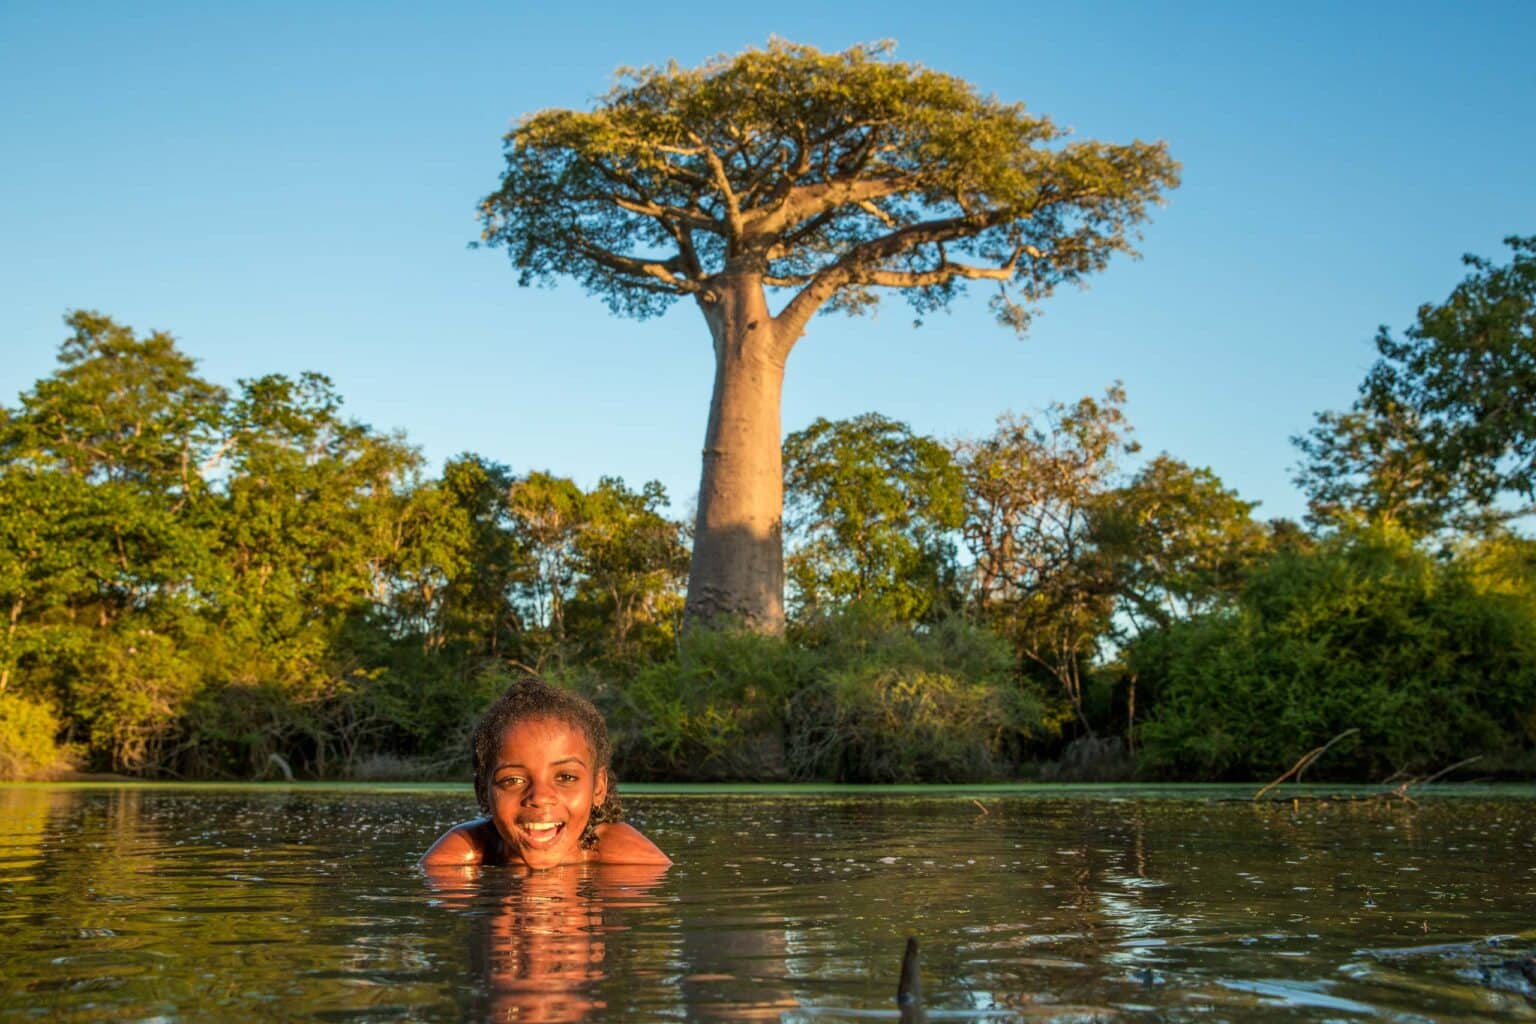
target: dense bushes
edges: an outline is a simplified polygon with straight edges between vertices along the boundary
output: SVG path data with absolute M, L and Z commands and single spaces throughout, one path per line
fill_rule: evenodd
M 857 782 L 948 781 L 1006 777 L 1016 774 L 1029 743 L 1054 733 L 1042 698 L 1019 687 L 1009 650 L 999 639 L 961 620 L 950 618 L 918 632 L 854 608 L 815 621 L 785 640 L 732 631 L 696 631 L 683 637 L 676 658 L 643 668 L 628 686 L 587 683 L 614 723 L 619 771 L 627 777 L 784 779 Z
M 1230 611 L 1192 618 L 1147 636 L 1129 652 L 1128 664 L 1153 712 L 1137 732 L 1141 764 L 1149 773 L 1176 778 L 1251 778 L 1277 775 L 1304 753 L 1351 727 L 1360 729 L 1358 739 L 1344 741 L 1313 772 L 1320 776 L 1381 779 L 1400 771 L 1422 773 L 1476 754 L 1507 762 L 1531 748 L 1530 717 L 1536 706 L 1536 621 L 1528 601 L 1483 587 L 1464 559 L 1436 558 L 1391 532 L 1341 533 L 1308 552 L 1278 556 L 1255 571 Z
M 10 693 L 0 692 L 0 779 L 45 777 L 70 766 L 70 752 L 56 743 L 61 724 L 52 709 L 41 703 L 25 699 Z

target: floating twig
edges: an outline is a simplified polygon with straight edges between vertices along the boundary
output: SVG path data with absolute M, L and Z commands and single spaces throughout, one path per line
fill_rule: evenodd
M 1301 757 L 1289 770 L 1261 789 L 1252 799 L 1257 802 L 1265 794 L 1293 776 L 1299 782 L 1302 773 L 1324 754 L 1329 749 L 1343 739 L 1359 732 L 1359 728 L 1351 728 L 1335 736 L 1322 746 L 1314 749 Z
M 1466 758 L 1438 771 L 1427 777 L 1407 779 L 1389 793 L 1383 795 L 1395 796 L 1406 800 L 1410 799 L 1407 794 L 1408 789 L 1417 785 L 1426 785 L 1432 783 L 1458 769 L 1481 759 L 1482 754 Z

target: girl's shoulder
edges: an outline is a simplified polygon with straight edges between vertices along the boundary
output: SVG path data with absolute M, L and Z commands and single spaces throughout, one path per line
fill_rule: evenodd
M 605 823 L 597 826 L 597 842 L 590 859 L 600 863 L 667 866 L 672 863 L 671 859 L 640 831 L 626 823 Z
M 490 818 L 482 817 L 454 826 L 437 839 L 422 857 L 419 863 L 423 866 L 471 866 L 494 861 L 499 845 L 499 837 Z

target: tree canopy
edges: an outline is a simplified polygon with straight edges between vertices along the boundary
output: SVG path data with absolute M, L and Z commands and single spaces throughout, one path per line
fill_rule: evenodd
M 949 450 L 934 439 L 914 434 L 907 425 L 872 412 L 835 423 L 821 418 L 786 438 L 784 448 L 789 534 L 795 543 L 788 568 L 802 614 L 858 600 L 904 621 L 921 619 L 937 606 L 956 603 L 946 599 L 955 588 L 952 536 L 963 519 L 963 479 Z
M 1420 532 L 1446 525 L 1520 516 L 1536 508 L 1536 236 L 1506 238 L 1512 259 L 1504 266 L 1474 255 L 1462 257 L 1471 272 L 1440 305 L 1424 304 L 1400 340 L 1383 326 L 1374 340 L 1379 356 L 1360 387 L 1359 396 L 1349 412 L 1323 412 L 1315 429 L 1295 441 L 1305 457 L 1297 481 L 1311 494 L 1314 517 L 1324 521 L 1363 517 L 1386 519 Z
M 920 312 L 944 305 L 971 279 L 999 283 L 998 316 L 1015 327 L 1027 325 L 1029 303 L 1105 264 L 1113 252 L 1130 250 L 1130 229 L 1178 176 L 1163 143 L 1062 142 L 1066 132 L 1020 105 L 983 96 L 960 78 L 889 59 L 893 43 L 863 44 L 834 55 L 775 39 L 766 48 L 714 59 L 693 70 L 676 65 L 620 70 L 618 82 L 593 111 L 547 110 L 524 117 L 506 137 L 506 169 L 500 188 L 482 202 L 484 241 L 506 247 L 524 285 L 570 274 L 623 315 L 650 316 L 685 294 L 708 300 L 715 277 L 745 259 L 770 287 L 798 289 L 782 315 L 799 325 L 821 305 L 854 312 L 875 303 L 874 287 L 899 287 Z

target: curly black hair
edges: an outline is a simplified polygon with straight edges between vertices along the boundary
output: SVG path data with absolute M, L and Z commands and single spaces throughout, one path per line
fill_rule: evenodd
M 624 820 L 611 765 L 612 748 L 605 722 L 601 714 L 591 702 L 578 694 L 553 686 L 534 676 L 526 676 L 513 684 L 490 705 L 477 723 L 473 737 L 473 776 L 476 796 L 481 812 L 490 815 L 490 787 L 496 759 L 506 730 L 516 722 L 542 718 L 562 721 L 582 732 L 592 750 L 594 760 L 593 771 L 606 773 L 608 783 L 605 799 L 594 807 L 580 838 L 581 848 L 590 848 L 597 843 L 597 825 Z

